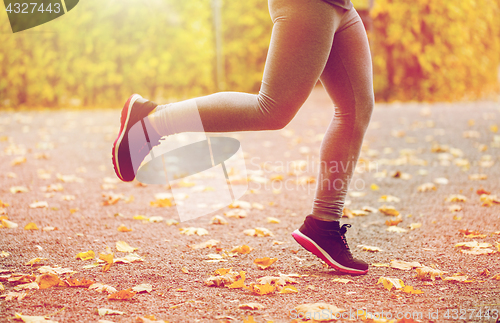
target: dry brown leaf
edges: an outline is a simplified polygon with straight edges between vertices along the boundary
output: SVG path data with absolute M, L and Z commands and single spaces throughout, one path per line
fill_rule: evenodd
M 254 310 L 264 309 L 265 307 L 264 305 L 257 303 L 244 303 L 246 304 L 241 304 L 237 307 L 241 309 Z
M 53 274 L 44 274 L 40 276 L 38 276 L 36 281 L 41 289 L 46 289 L 54 286 L 58 286 L 60 282 L 60 280 L 58 276 Z
M 363 245 L 358 245 L 357 247 L 362 249 L 364 251 L 377 252 L 382 251 L 382 249 L 378 247 Z
M 137 293 L 132 291 L 132 287 L 128 289 L 124 290 L 108 295 L 108 299 L 111 300 L 126 300 L 131 298 Z
M 68 279 L 65 280 L 69 287 L 80 287 L 87 288 L 91 286 L 94 282 L 90 280 L 83 278 L 81 280 L 68 278 L 70 279 Z
M 388 206 L 384 205 L 379 208 L 379 210 L 380 212 L 386 215 L 393 216 L 397 216 L 400 214 L 399 211 L 396 210 L 394 206 Z
M 122 224 L 116 229 L 120 232 L 129 232 L 133 230 L 128 228 L 124 225 Z
M 241 246 L 236 246 L 232 248 L 231 252 L 236 252 L 242 254 L 248 254 L 254 249 L 247 245 L 243 245 Z
M 442 279 L 443 279 L 443 275 L 447 272 L 436 269 L 426 266 L 421 266 L 423 267 L 416 268 L 416 274 L 417 272 L 416 278 L 422 280 L 427 281 L 425 280 L 430 280 L 434 281 L 437 276 L 438 278 L 438 276 Z
M 254 260 L 254 264 L 255 264 L 261 269 L 265 269 L 269 267 L 275 262 L 279 259 L 277 258 L 273 258 L 266 257 L 262 258 L 259 258 Z

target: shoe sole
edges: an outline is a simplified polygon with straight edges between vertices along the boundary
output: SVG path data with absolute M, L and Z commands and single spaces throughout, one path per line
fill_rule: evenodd
M 129 120 L 130 119 L 131 109 L 133 105 L 141 96 L 137 94 L 133 94 L 135 95 L 130 96 L 126 102 L 122 110 L 120 119 L 121 125 L 119 134 L 113 145 L 112 154 L 112 159 L 115 171 L 115 172 L 122 181 L 126 181 L 121 173 L 119 160 L 118 155 L 118 151 L 126 132 L 124 129 L 127 129 Z
M 359 275 L 366 274 L 368 271 L 368 269 L 364 270 L 360 270 L 343 266 L 332 259 L 329 254 L 325 251 L 311 239 L 298 230 L 295 230 L 292 234 L 293 238 L 303 247 L 324 261 L 330 266 L 337 270 L 345 273 Z

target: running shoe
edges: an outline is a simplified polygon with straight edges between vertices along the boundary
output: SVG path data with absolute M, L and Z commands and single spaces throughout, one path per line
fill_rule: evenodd
M 133 181 L 141 164 L 145 157 L 149 154 L 153 147 L 158 144 L 161 137 L 152 126 L 147 117 L 150 112 L 158 105 L 154 102 L 146 100 L 137 94 L 133 94 L 126 102 L 122 110 L 120 120 L 121 124 L 119 134 L 113 145 L 112 154 L 112 159 L 115 172 L 122 181 Z
M 324 228 L 324 221 L 316 220 L 309 215 L 299 229 L 294 231 L 292 235 L 297 242 L 303 247 L 326 262 L 330 266 L 339 271 L 353 275 L 360 275 L 368 273 L 368 264 L 361 260 L 354 258 L 346 241 L 345 236 L 346 230 L 352 226 L 349 224 L 345 224 L 339 229 Z M 323 226 L 319 223 L 323 221 Z

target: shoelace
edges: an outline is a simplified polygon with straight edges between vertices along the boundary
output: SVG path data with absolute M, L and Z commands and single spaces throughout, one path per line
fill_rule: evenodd
M 345 234 L 347 230 L 347 228 L 350 228 L 351 226 L 351 224 L 344 224 L 340 229 L 339 234 L 340 232 L 340 236 L 347 250 L 347 253 L 350 258 L 352 258 L 352 253 L 351 255 L 350 249 L 345 238 Z

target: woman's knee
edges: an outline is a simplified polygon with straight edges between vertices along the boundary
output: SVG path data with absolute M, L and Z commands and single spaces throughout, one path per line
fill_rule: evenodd
M 301 102 L 287 102 L 283 100 L 275 100 L 261 93 L 258 97 L 258 107 L 260 115 L 260 120 L 262 127 L 266 130 L 278 130 L 282 129 L 289 124 L 294 117 L 301 106 Z

